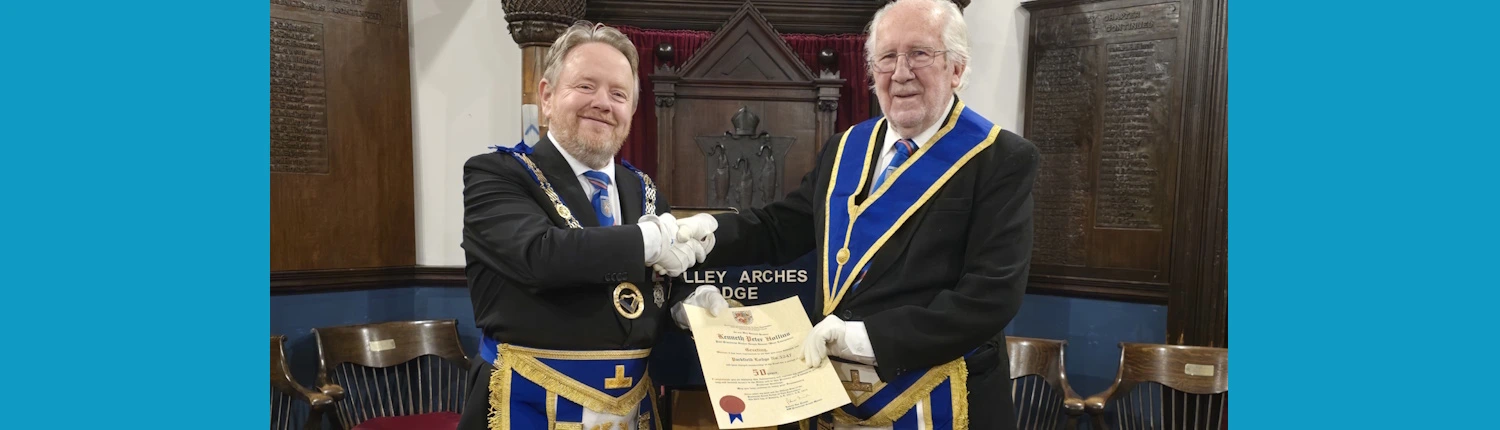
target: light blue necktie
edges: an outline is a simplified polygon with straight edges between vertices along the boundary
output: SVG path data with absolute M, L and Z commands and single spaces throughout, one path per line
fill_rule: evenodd
M 591 202 L 597 218 L 601 226 L 614 226 L 615 222 L 612 212 L 610 203 L 609 186 L 611 182 L 608 176 L 603 172 L 591 170 L 583 173 L 587 180 L 595 189 L 591 198 Z
M 902 139 L 895 142 L 895 146 L 896 152 L 887 168 L 878 176 L 871 189 L 873 191 L 879 189 L 889 174 L 903 164 L 917 148 L 913 141 L 909 139 Z

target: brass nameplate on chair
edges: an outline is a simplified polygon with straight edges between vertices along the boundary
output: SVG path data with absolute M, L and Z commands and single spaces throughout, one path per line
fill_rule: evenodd
M 1215 367 L 1212 365 L 1190 364 L 1186 364 L 1184 372 L 1188 375 L 1195 376 L 1206 376 L 1210 377 L 1215 375 Z
M 370 352 L 378 352 L 395 349 L 395 344 L 394 339 L 385 339 L 383 340 L 371 341 L 367 343 L 367 347 Z

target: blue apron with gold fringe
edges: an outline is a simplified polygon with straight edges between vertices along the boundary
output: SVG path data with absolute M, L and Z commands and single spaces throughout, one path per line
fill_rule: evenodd
M 525 429 L 590 430 L 596 428 L 616 430 L 662 430 L 650 379 L 646 372 L 649 349 L 609 351 L 570 351 L 537 349 L 504 344 L 485 338 L 481 356 L 495 366 L 490 381 L 490 402 L 489 428 L 499 430 Z M 621 418 L 595 422 L 593 427 L 586 428 L 585 409 Z
M 913 154 L 861 203 L 856 204 L 857 193 L 867 185 L 878 131 L 885 127 L 885 118 L 871 119 L 856 125 L 845 132 L 835 153 L 833 174 L 826 198 L 824 235 L 819 255 L 823 271 L 821 282 L 822 314 L 832 314 L 846 294 L 858 287 L 858 280 L 873 256 L 912 215 L 937 193 L 946 182 L 973 157 L 994 143 L 1001 129 L 966 107 L 959 100 L 942 128 Z M 818 428 L 831 428 L 834 422 L 865 427 L 891 427 L 897 430 L 914 429 L 946 429 L 963 430 L 968 428 L 967 370 L 964 358 L 960 357 L 951 362 L 928 369 L 907 371 L 892 381 L 880 381 L 862 390 L 849 389 L 854 402 L 818 418 Z
M 480 356 L 494 367 L 489 384 L 490 392 L 488 426 L 491 430 L 662 430 L 653 386 L 647 373 L 647 358 L 651 349 L 594 351 L 548 350 L 503 344 L 486 336 L 480 349 Z M 542 189 L 568 228 L 583 228 L 530 157 L 533 149 L 523 142 L 512 147 L 494 146 L 497 152 L 509 154 L 525 167 L 532 178 Z M 648 175 L 623 160 L 621 164 L 637 175 L 642 184 L 643 214 L 656 214 L 656 188 Z M 620 418 L 600 421 L 586 429 L 585 409 Z M 627 282 L 620 287 L 636 288 Z

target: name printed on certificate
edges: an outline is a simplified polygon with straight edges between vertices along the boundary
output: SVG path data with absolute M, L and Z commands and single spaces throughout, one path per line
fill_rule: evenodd
M 712 317 L 702 307 L 685 306 L 718 426 L 722 429 L 739 429 L 775 426 L 815 416 L 852 402 L 829 360 L 811 370 L 802 359 L 802 342 L 811 329 L 811 324 L 798 298 L 793 297 L 765 305 L 730 308 L 717 317 Z

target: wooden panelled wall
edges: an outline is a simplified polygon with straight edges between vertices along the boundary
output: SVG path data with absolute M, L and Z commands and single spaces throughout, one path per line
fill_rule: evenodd
M 391 270 L 409 270 L 415 263 L 414 183 L 407 5 L 405 0 L 373 0 L 355 5 L 325 0 L 286 2 L 272 0 L 270 11 L 270 77 L 271 131 L 270 236 L 272 292 L 288 287 L 282 281 L 292 278 L 306 282 L 339 273 L 369 276 Z

